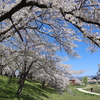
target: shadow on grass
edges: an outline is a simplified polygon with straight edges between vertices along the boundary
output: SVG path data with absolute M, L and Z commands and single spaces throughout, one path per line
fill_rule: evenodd
M 20 98 L 17 100 L 42 100 L 42 99 L 38 97 L 37 99 L 35 96 L 33 97 L 34 96 L 30 97 L 32 96 L 22 94 Z
M 30 93 L 31 93 L 32 96 L 33 94 L 33 97 L 38 98 L 35 100 L 43 100 L 39 97 L 41 96 L 45 96 L 43 97 L 49 98 L 46 94 L 46 92 L 40 87 L 41 86 L 37 84 L 35 87 L 33 84 L 33 86 L 29 84 L 25 83 L 24 89 Z M 22 97 L 26 96 L 22 94 Z M 29 95 L 31 95 L 30 94 L 26 94 Z
M 16 92 L 11 91 L 13 90 L 9 90 L 5 89 L 7 90 L 3 89 L 0 89 L 0 100 L 42 100 L 42 99 L 38 97 L 37 99 L 35 95 L 31 97 L 32 96 L 22 93 L 20 98 L 15 98 L 15 94 Z
M 53 93 L 57 94 L 57 91 L 53 88 L 49 87 L 45 88 L 41 88 L 43 87 L 39 84 L 37 86 L 41 89 L 45 91 L 46 92 L 51 93 L 55 94 Z
M 4 83 L 4 81 L 0 80 L 0 83 Z
M 0 88 L 0 98 L 5 98 L 14 97 L 14 95 L 15 93 L 11 90 L 6 89 L 6 90 L 2 88 Z
M 11 84 L 8 85 L 6 80 L 5 82 L 1 80 L 0 81 L 1 85 L 0 83 L 0 100 L 43 100 L 42 97 L 48 98 L 50 97 L 46 94 L 51 93 L 55 93 L 55 92 L 52 88 L 48 88 L 44 89 L 41 87 L 41 84 L 38 84 L 34 82 L 29 83 L 31 82 L 26 83 L 28 82 L 26 82 L 23 89 L 21 94 L 21 98 L 20 99 L 16 98 L 14 98 L 17 91 L 18 85 L 19 84 L 12 84 L 16 82 L 16 81 L 17 80 L 12 78 L 12 80 Z

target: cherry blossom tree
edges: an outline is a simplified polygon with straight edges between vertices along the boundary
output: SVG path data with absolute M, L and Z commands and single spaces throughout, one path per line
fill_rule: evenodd
M 14 35 L 16 33 L 18 33 L 22 41 L 23 41 L 22 30 L 25 31 L 35 31 L 39 36 L 42 34 L 50 37 L 59 44 L 59 46 L 65 50 L 69 55 L 74 56 L 76 55 L 76 52 L 72 49 L 77 46 L 74 44 L 74 40 L 78 40 L 79 42 L 79 37 L 78 33 L 82 33 L 83 40 L 90 44 L 88 48 L 92 50 L 93 53 L 96 49 L 96 47 L 100 47 L 100 41 L 99 28 L 100 24 L 99 17 L 100 16 L 99 12 L 99 8 L 100 4 L 98 0 L 13 0 L 1 0 L 0 3 L 0 10 L 1 8 L 0 15 L 0 33 L 0 41 L 2 41 L 7 38 Z M 72 26 L 73 24 L 74 28 Z
M 55 88 L 57 91 L 62 92 L 63 90 L 67 90 L 67 86 L 69 85 L 69 77 L 66 76 L 62 71 L 57 68 L 53 68 L 53 70 L 51 70 L 48 72 L 49 71 L 44 72 L 44 70 L 40 71 L 40 70 L 38 71 L 42 73 L 38 73 L 40 74 L 34 76 L 34 79 L 39 80 L 41 83 L 42 81 L 42 88 L 46 88 L 48 86 Z
M 100 14 L 99 7 L 100 9 L 100 4 L 99 0 L 1 0 L 0 3 L 0 42 L 3 43 L 5 42 L 8 47 L 12 48 L 13 52 L 9 52 L 13 55 L 13 59 L 18 67 L 20 68 L 21 76 L 20 80 L 21 78 L 19 89 L 17 92 L 18 96 L 19 96 L 22 90 L 22 88 L 26 79 L 26 77 L 29 72 L 31 73 L 31 68 L 34 68 L 35 65 L 41 68 L 47 73 L 44 74 L 49 74 L 46 72 L 46 68 L 42 65 L 41 59 L 44 55 L 48 58 L 50 59 L 54 59 L 55 55 L 56 52 L 60 50 L 60 51 L 64 51 L 71 57 L 80 57 L 75 49 L 77 47 L 76 41 L 84 41 L 88 44 L 89 48 L 88 49 L 92 51 L 92 52 L 97 51 L 100 46 L 100 33 L 99 35 L 100 27 Z M 69 75 L 74 72 L 68 70 L 64 68 L 65 64 L 60 64 L 63 73 L 65 73 Z M 56 81 L 57 85 L 62 79 L 63 74 L 59 75 L 58 73 L 55 77 L 57 76 L 61 77 Z M 53 65 L 51 64 L 46 62 L 46 66 L 50 65 L 51 66 Z M 50 75 L 49 68 L 47 66 L 48 70 L 48 71 Z M 12 58 L 9 53 L 8 54 L 11 59 Z M 18 58 L 15 60 L 16 56 Z M 54 63 L 53 67 L 56 64 Z
M 21 41 L 19 36 L 16 34 L 13 39 L 9 39 L 6 44 L 11 50 L 9 52 L 9 57 L 10 61 L 12 59 L 14 63 L 13 62 L 10 66 L 14 64 L 16 64 L 13 66 L 18 66 L 15 68 L 19 69 L 20 75 L 19 82 L 19 87 L 17 92 L 16 94 L 19 98 L 24 85 L 24 83 L 27 77 L 31 72 L 32 77 L 34 77 L 34 79 L 41 81 L 42 85 L 43 89 L 44 88 L 48 86 L 53 86 L 56 90 L 61 92 L 63 90 L 67 90 L 67 87 L 69 83 L 69 78 L 67 77 L 73 74 L 67 70 L 71 66 L 64 64 L 58 62 L 61 62 L 62 58 L 57 56 L 55 53 L 58 48 L 54 46 L 56 45 L 43 41 L 40 40 L 40 38 L 38 39 L 37 35 L 33 34 L 30 36 L 33 36 L 35 40 L 31 40 L 29 36 L 27 36 L 24 32 L 23 37 L 24 41 L 23 42 Z M 10 69 L 15 69 L 12 67 L 10 67 Z M 58 67 L 58 64 L 60 68 L 56 68 Z M 81 72 L 75 71 L 79 73 Z M 66 67 L 67 69 L 64 68 Z
M 82 85 L 82 83 L 79 79 L 75 78 L 72 80 L 75 80 L 74 85 Z
M 17 92 L 16 94 L 17 98 L 18 96 L 19 98 L 24 85 L 24 83 L 28 75 L 30 75 L 30 73 L 33 73 L 33 75 L 35 74 L 35 77 L 39 74 L 41 73 L 35 73 L 36 71 L 39 72 L 40 72 L 42 68 L 42 72 L 44 75 L 44 71 L 45 72 L 50 74 L 50 70 L 54 70 L 51 68 L 55 68 L 56 67 L 55 65 L 57 61 L 58 63 L 59 59 L 55 53 L 57 49 L 57 47 L 55 47 L 55 44 L 52 44 L 48 42 L 49 41 L 45 39 L 44 41 L 42 40 L 43 36 L 38 37 L 37 34 L 33 33 L 31 34 L 31 38 L 26 34 L 28 34 L 27 32 L 23 34 L 23 42 L 21 41 L 19 36 L 16 33 L 13 37 L 13 40 L 12 38 L 7 41 L 6 45 L 13 50 L 9 53 L 11 53 L 12 57 L 14 60 L 13 60 L 15 63 L 20 73 L 19 83 L 19 87 Z M 33 40 L 32 38 L 33 36 Z
M 96 84 L 97 82 L 97 80 L 95 79 L 90 79 L 92 80 L 88 80 L 88 83 L 92 84 Z
M 48 60 L 47 57 L 45 60 L 45 55 L 38 63 L 36 67 L 36 70 L 35 68 L 31 70 L 31 71 L 33 78 L 34 79 L 39 81 L 40 82 L 41 82 L 43 88 L 46 88 L 47 86 L 51 86 L 55 88 L 56 90 L 60 92 L 64 90 L 69 90 L 67 86 L 69 85 L 69 77 L 72 77 L 74 73 L 75 74 L 80 74 L 86 71 L 87 70 L 75 71 L 76 70 L 71 71 L 70 66 L 72 65 L 68 65 L 61 62 L 66 61 L 61 59 L 63 58 L 61 56 L 60 59 L 56 60 L 50 60 L 52 59 Z M 77 83 L 78 85 L 78 83 L 80 84 L 79 80 Z M 40 62 L 41 61 L 43 62 Z M 38 69 L 40 70 L 37 70 Z
M 5 46 L 6 45 L 0 44 L 0 73 L 2 75 L 3 74 L 6 73 L 7 75 L 9 74 L 7 74 L 8 72 L 7 72 L 6 67 L 8 67 L 9 64 L 11 64 L 12 61 L 14 60 L 11 58 L 10 52 L 12 51 L 9 47 Z M 8 68 L 7 68 L 8 69 Z M 4 71 L 5 70 L 5 71 Z M 7 73 L 6 73 L 7 72 Z
M 59 60 L 58 56 L 57 58 L 55 54 L 55 58 L 53 55 L 49 55 L 49 57 L 46 56 L 48 55 L 43 55 L 43 56 L 39 58 L 37 63 L 34 68 L 35 69 L 33 69 L 29 72 L 33 74 L 32 75 L 33 79 L 38 80 L 41 82 L 43 88 L 46 88 L 48 86 L 50 86 L 48 85 L 52 82 L 51 81 L 55 80 L 54 74 L 57 74 L 56 68 L 57 70 L 56 65 L 56 64 Z

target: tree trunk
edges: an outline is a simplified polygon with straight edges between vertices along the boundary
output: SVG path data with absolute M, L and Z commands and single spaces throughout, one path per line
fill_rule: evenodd
M 10 74 L 10 77 L 8 81 L 8 84 L 12 83 L 11 82 L 12 76 Z
M 26 77 L 28 74 L 30 70 L 32 65 L 33 65 L 34 61 L 32 61 L 29 66 L 27 72 L 25 69 L 25 71 L 21 73 L 19 83 L 19 87 L 17 92 L 16 95 L 17 98 L 20 98 L 21 93 L 24 86 L 24 83 L 26 79 Z M 25 66 L 26 66 L 26 65 L 25 64 Z M 25 68 L 25 67 L 24 66 L 24 68 Z
M 20 98 L 21 93 L 24 86 L 24 83 L 26 79 L 26 75 L 25 75 L 21 76 L 21 77 L 19 81 L 19 85 L 16 95 L 17 98 Z
M 3 70 L 4 66 L 2 65 L 0 65 L 0 75 L 4 74 L 3 73 Z
M 0 75 L 2 75 L 2 69 L 0 69 Z
M 44 80 L 42 83 L 42 88 L 47 88 L 49 86 L 50 82 L 46 83 Z
M 11 74 L 9 80 L 8 79 L 8 84 L 10 84 L 12 79 L 12 77 L 16 77 L 15 72 Z
M 42 88 L 45 88 L 45 81 L 43 81 L 42 84 Z

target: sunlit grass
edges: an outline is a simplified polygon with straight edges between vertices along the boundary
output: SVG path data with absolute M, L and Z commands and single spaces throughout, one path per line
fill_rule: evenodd
M 44 89 L 41 88 L 41 84 L 39 83 L 37 83 L 33 81 L 26 81 L 22 92 L 21 97 L 20 99 L 14 98 L 16 92 L 18 87 L 17 80 L 19 79 L 13 78 L 10 84 L 8 84 L 8 82 L 9 78 L 4 76 L 0 76 L 0 100 L 100 100 L 100 96 L 93 95 L 80 92 L 76 90 L 76 86 L 72 86 L 69 88 L 72 88 L 72 93 L 73 91 L 74 96 L 71 94 L 67 92 L 63 92 L 65 93 L 63 94 L 62 95 L 57 92 L 52 88 L 48 88 Z
M 90 88 L 93 88 L 93 92 L 100 93 L 100 84 L 95 84 L 93 85 L 89 85 L 89 89 L 88 87 L 84 90 L 90 91 Z
M 41 84 L 34 82 L 32 82 L 26 81 L 22 92 L 20 100 L 43 100 L 42 97 L 48 98 L 50 97 L 46 94 L 53 93 L 53 89 L 52 88 L 44 89 L 41 88 Z M 19 79 L 13 78 L 12 79 L 12 80 L 10 84 L 8 84 L 8 82 L 9 78 L 4 76 L 0 76 L 0 100 L 18 100 L 18 99 L 13 97 L 15 97 L 15 94 L 17 90 L 18 86 L 17 81 Z

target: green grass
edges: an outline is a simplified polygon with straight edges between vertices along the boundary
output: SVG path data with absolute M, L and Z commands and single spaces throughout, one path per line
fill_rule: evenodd
M 40 84 L 39 83 L 26 81 L 22 92 L 21 97 L 20 99 L 14 98 L 15 96 L 16 90 L 17 92 L 18 84 L 16 83 L 18 79 L 14 78 L 12 78 L 12 80 L 10 84 L 7 83 L 9 79 L 9 78 L 4 76 L 0 76 L 0 100 L 44 100 L 41 98 L 46 97 L 44 98 L 49 98 L 49 94 L 54 93 L 54 89 L 50 88 L 44 89 L 42 89 Z
M 16 84 L 17 80 L 16 78 L 13 78 L 10 84 L 7 84 L 9 78 L 4 76 L 0 76 L 0 100 L 100 100 L 100 96 L 97 96 L 93 95 L 80 92 L 74 88 L 77 88 L 73 86 L 74 87 L 70 87 L 72 88 L 72 92 L 73 92 L 75 96 L 73 96 L 69 93 L 68 92 L 64 92 L 64 95 L 61 95 L 52 88 L 42 89 L 40 84 L 32 81 L 27 81 L 26 80 L 25 85 L 22 92 L 21 97 L 20 99 L 14 98 L 16 92 L 18 87 L 18 84 Z
M 54 94 L 50 94 L 50 98 L 49 99 L 47 98 L 42 99 L 44 100 L 100 100 L 100 96 L 98 96 L 91 94 L 84 93 L 77 90 L 76 91 L 76 86 L 75 88 L 73 87 L 71 88 L 73 95 L 74 93 L 74 96 L 71 94 L 67 92 L 64 92 L 64 95 Z
M 90 91 L 91 86 L 93 88 L 93 92 L 100 93 L 100 85 L 96 84 L 92 85 L 89 85 L 90 88 L 86 88 L 85 90 Z

